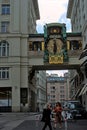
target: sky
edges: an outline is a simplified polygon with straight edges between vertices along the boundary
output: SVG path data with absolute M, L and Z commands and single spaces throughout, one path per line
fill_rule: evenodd
M 56 23 L 54 22 L 61 23 L 65 23 L 66 25 L 66 31 L 68 32 L 72 31 L 71 30 L 70 18 L 69 20 L 66 16 L 67 12 L 68 1 L 70 0 L 38 0 L 40 15 L 40 20 L 38 20 L 36 21 L 37 27 L 37 29 L 36 27 L 38 33 L 43 33 L 43 26 L 48 23 Z M 54 70 L 52 71 L 46 71 L 50 74 L 57 73 L 59 77 L 60 76 L 63 76 L 64 73 L 68 71 L 67 70 L 57 71 L 59 70 L 55 71 Z
M 40 15 L 40 20 L 37 20 L 36 25 L 37 23 L 37 32 L 39 33 L 43 33 L 43 25 L 47 24 L 48 23 L 52 23 L 56 22 L 61 23 L 65 23 L 66 25 L 67 32 L 70 32 L 71 30 L 70 18 L 69 20 L 66 16 L 67 12 L 68 1 L 70 0 L 38 0 Z
M 50 74 L 48 75 L 54 74 L 58 74 L 59 78 L 61 75 L 63 78 L 64 74 L 65 73 L 69 71 L 67 70 L 50 70 L 52 71 L 47 71 L 45 72 Z

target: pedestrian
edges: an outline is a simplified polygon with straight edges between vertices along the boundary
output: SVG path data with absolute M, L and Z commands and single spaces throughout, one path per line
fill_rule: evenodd
M 54 129 L 56 129 L 57 123 L 59 123 L 59 128 L 63 127 L 62 126 L 62 113 L 61 115 L 63 108 L 62 110 L 61 103 L 59 101 L 56 105 L 56 106 L 53 111 L 53 112 L 57 113 L 55 115 L 54 125 Z
M 50 117 L 51 115 L 51 107 L 49 103 L 48 105 L 47 103 L 46 108 L 44 108 L 42 117 L 42 121 L 45 123 L 42 129 L 42 130 L 46 130 L 45 129 L 48 125 L 49 129 L 50 130 L 52 130 L 51 121 Z
M 39 112 L 39 107 L 37 107 L 36 110 L 36 112 Z

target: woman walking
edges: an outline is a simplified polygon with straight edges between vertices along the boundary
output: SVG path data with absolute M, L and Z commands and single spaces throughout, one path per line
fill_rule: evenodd
M 58 102 L 56 105 L 55 109 L 53 111 L 57 114 L 55 116 L 54 127 L 56 130 L 57 121 L 59 124 L 59 128 L 63 127 L 62 126 L 62 120 L 61 122 L 62 117 L 61 112 L 62 112 L 62 108 L 60 103 Z

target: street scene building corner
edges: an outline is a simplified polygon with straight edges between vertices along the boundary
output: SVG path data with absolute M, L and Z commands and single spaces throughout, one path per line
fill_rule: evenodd
M 0 3 L 0 112 L 29 112 L 42 111 L 44 106 L 46 102 L 55 103 L 58 101 L 62 102 L 65 100 L 79 100 L 87 112 L 87 73 L 86 55 L 87 47 L 87 22 L 86 8 L 87 2 L 86 0 L 82 1 L 77 1 L 69 0 L 67 11 L 67 18 L 71 19 L 72 32 L 66 32 L 66 24 L 62 23 L 51 23 L 44 25 L 44 34 L 37 33 L 36 28 L 36 20 L 40 19 L 40 15 L 39 8 L 37 0 L 25 0 L 27 1 L 21 0 L 15 0 L 17 1 L 11 0 L 1 0 Z M 68 70 L 68 73 L 65 73 L 64 76 L 52 75 L 47 75 L 46 70 Z

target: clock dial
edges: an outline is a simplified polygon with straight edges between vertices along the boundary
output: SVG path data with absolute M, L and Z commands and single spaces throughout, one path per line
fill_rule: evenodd
M 62 49 L 63 43 L 60 39 L 53 39 L 49 40 L 49 41 L 47 45 L 47 48 L 49 52 L 49 53 L 53 54 L 60 53 Z
M 47 43 L 47 48 L 49 52 L 49 53 L 53 53 L 53 46 L 54 48 L 53 42 L 54 44 L 53 40 L 49 40 L 48 45 Z

